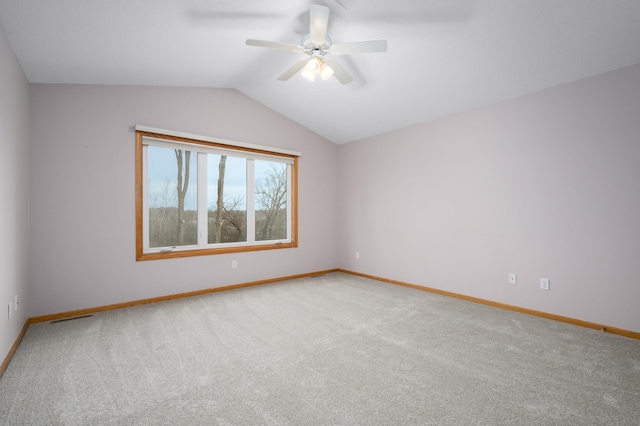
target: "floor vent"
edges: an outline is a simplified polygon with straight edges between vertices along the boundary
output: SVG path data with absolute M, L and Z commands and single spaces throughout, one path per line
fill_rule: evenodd
M 50 321 L 50 324 L 69 321 L 78 319 L 91 317 L 93 316 L 92 314 L 88 314 L 88 315 L 77 316 L 75 317 L 65 318 L 57 320 Z

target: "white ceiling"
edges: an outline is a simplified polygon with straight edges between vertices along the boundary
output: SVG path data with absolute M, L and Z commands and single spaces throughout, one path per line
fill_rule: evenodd
M 121 84 L 233 88 L 336 143 L 341 144 L 459 112 L 640 62 L 640 0 L 223 0 L 0 0 L 0 21 L 30 83 Z M 312 3 L 330 7 L 329 33 L 334 43 L 387 39 L 389 52 L 335 57 L 356 79 L 345 87 L 336 80 L 309 82 L 298 74 L 285 83 L 275 79 L 303 56 L 299 53 L 244 45 L 247 38 L 299 44 L 301 36 L 308 33 L 308 10 Z

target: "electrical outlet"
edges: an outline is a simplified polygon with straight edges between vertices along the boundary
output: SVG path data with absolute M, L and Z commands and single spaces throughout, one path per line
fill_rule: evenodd
M 540 289 L 545 290 L 550 290 L 550 280 L 547 278 L 541 278 L 540 281 Z
M 514 285 L 518 284 L 517 283 L 517 275 L 513 273 L 510 273 L 509 276 L 509 284 Z
M 237 268 L 238 264 L 237 266 L 237 260 L 232 260 L 232 268 Z
M 359 252 L 355 252 L 355 258 L 358 259 L 360 258 L 360 254 Z

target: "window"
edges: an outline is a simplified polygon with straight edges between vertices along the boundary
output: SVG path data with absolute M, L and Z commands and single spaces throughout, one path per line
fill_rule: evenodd
M 248 251 L 297 247 L 297 164 L 299 153 L 256 146 L 140 126 L 136 126 L 136 260 L 146 260 Z

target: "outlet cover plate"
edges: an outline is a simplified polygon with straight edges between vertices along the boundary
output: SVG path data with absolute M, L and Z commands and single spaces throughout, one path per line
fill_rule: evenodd
M 550 280 L 547 278 L 541 278 L 540 281 L 540 289 L 545 290 L 550 290 Z

